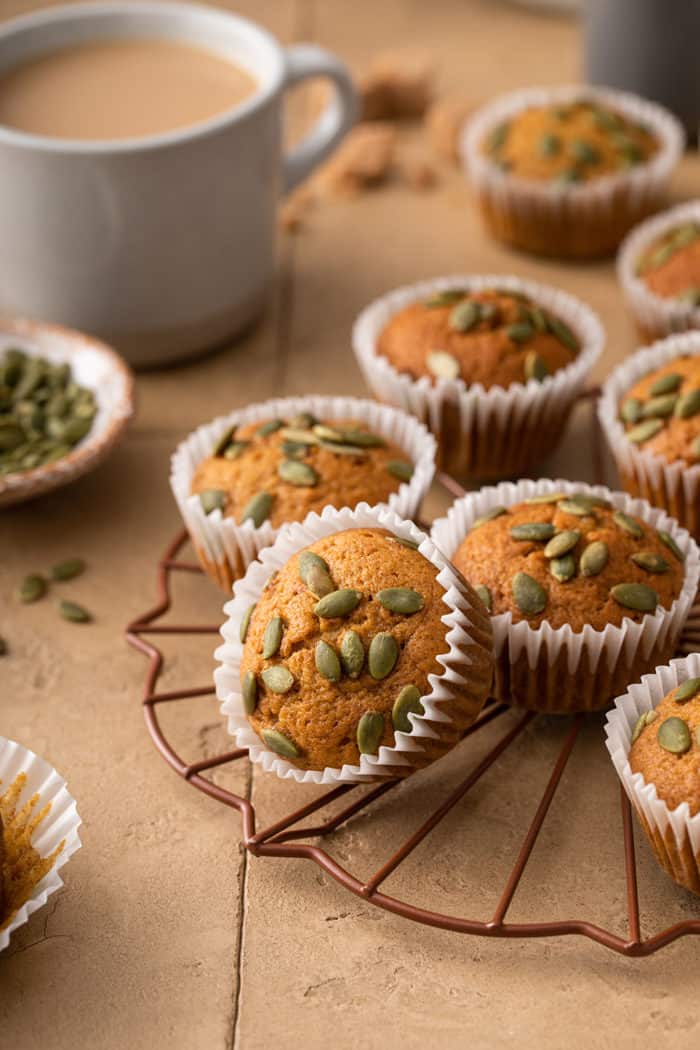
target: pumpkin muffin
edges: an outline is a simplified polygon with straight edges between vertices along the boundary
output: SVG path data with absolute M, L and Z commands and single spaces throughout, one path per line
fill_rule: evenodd
M 658 797 L 672 809 L 686 802 L 692 817 L 700 811 L 700 678 L 693 678 L 685 681 L 668 693 L 657 707 L 640 715 L 633 730 L 629 762 L 633 773 L 641 773 L 647 783 L 655 784 Z
M 634 223 L 658 208 L 671 171 L 682 151 L 683 133 L 678 121 L 660 107 L 628 94 L 585 88 L 553 88 L 518 92 L 487 105 L 469 122 L 463 143 L 465 163 L 475 184 L 487 225 L 496 237 L 519 248 L 550 256 L 585 258 L 611 254 Z
M 638 263 L 637 272 L 649 289 L 657 296 L 679 300 L 693 307 L 700 306 L 700 222 L 689 222 L 666 231 L 643 252 Z
M 620 404 L 620 419 L 625 429 L 626 438 L 640 449 L 661 457 L 670 463 L 682 460 L 687 466 L 700 462 L 700 355 L 679 357 L 646 375 L 632 386 Z

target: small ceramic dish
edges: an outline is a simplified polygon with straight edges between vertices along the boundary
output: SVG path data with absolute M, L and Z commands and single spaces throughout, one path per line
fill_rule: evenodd
M 0 317 L 0 358 L 5 350 L 12 348 L 21 349 L 31 356 L 41 356 L 54 363 L 68 363 L 77 383 L 93 391 L 97 405 L 97 412 L 89 433 L 61 458 L 29 470 L 0 475 L 0 508 L 33 498 L 69 483 L 93 469 L 105 458 L 121 438 L 134 413 L 134 383 L 132 373 L 122 358 L 106 344 L 86 334 L 59 326 L 26 320 Z

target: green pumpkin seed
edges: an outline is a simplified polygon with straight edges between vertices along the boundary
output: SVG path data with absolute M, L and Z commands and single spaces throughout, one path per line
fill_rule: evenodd
M 534 305 L 529 308 L 529 317 L 537 331 L 543 333 L 547 331 L 547 319 L 544 311 Z
M 246 441 L 235 441 L 227 446 L 223 452 L 223 457 L 228 461 L 233 461 L 239 458 L 250 445 L 250 442 Z
M 281 436 L 285 442 L 291 442 L 297 445 L 308 447 L 318 446 L 319 442 L 318 437 L 310 430 L 300 428 L 284 427 L 281 432 Z
M 612 519 L 615 524 L 624 531 L 636 538 L 643 538 L 643 529 L 635 519 L 617 509 L 612 515 Z
M 474 588 L 476 593 L 485 606 L 488 612 L 492 613 L 492 597 L 491 592 L 487 586 L 482 584 L 476 584 Z
M 510 127 L 509 122 L 503 122 L 492 129 L 487 137 L 487 148 L 492 153 L 497 152 L 502 148 L 506 141 L 509 133 Z
M 330 681 L 336 682 L 340 680 L 341 676 L 341 665 L 338 655 L 332 645 L 321 639 L 317 644 L 315 650 L 315 665 L 318 672 L 321 676 Z
M 642 418 L 669 418 L 673 413 L 678 399 L 675 394 L 667 394 L 652 398 L 644 406 L 642 412 Z
M 438 378 L 443 378 L 449 380 L 453 380 L 459 377 L 460 373 L 460 366 L 458 360 L 451 354 L 445 351 L 435 350 L 428 353 L 426 357 L 426 366 L 431 373 Z
M 579 517 L 591 516 L 593 512 L 593 506 L 587 502 L 574 498 L 569 498 L 558 501 L 558 509 L 565 513 Z
M 277 615 L 271 618 L 266 627 L 263 638 L 263 646 L 262 655 L 263 659 L 268 659 L 274 656 L 278 651 L 280 647 L 283 635 L 284 623 L 281 617 Z
M 343 669 L 349 678 L 357 678 L 361 674 L 365 660 L 365 653 L 363 644 L 361 638 L 357 632 L 350 630 L 344 634 L 341 644 L 340 651 L 340 658 Z
M 620 417 L 622 421 L 631 424 L 635 424 L 642 418 L 643 408 L 643 402 L 636 398 L 628 398 L 621 404 L 620 411 Z
M 299 458 L 307 454 L 308 447 L 304 444 L 287 440 L 285 440 L 281 443 L 280 447 L 282 454 L 285 458 Z
M 524 362 L 524 376 L 527 381 L 534 380 L 541 383 L 549 374 L 546 364 L 540 355 L 534 351 L 530 351 L 525 355 Z
M 357 744 L 360 754 L 375 754 L 378 750 L 384 731 L 384 718 L 381 713 L 371 711 L 365 713 L 361 718 L 358 724 L 357 731 Z
M 565 346 L 573 352 L 578 352 L 579 348 L 579 341 L 571 328 L 563 321 L 559 318 L 548 313 L 547 318 L 548 327 L 551 333 Z
M 507 513 L 506 507 L 500 506 L 494 506 L 482 515 L 475 519 L 468 531 L 471 532 L 488 522 L 497 518 Z
M 557 155 L 561 149 L 561 139 L 557 136 L 550 133 L 543 135 L 539 141 L 538 146 L 538 152 L 543 156 L 549 157 Z
M 315 606 L 314 611 L 319 618 L 332 619 L 348 616 L 357 607 L 362 597 L 361 592 L 347 588 L 342 588 L 329 593 L 323 597 Z
M 528 341 L 534 336 L 535 332 L 534 327 L 528 322 L 520 322 L 508 326 L 505 331 L 506 336 L 512 341 L 519 343 Z
M 309 464 L 296 460 L 288 459 L 281 462 L 278 467 L 277 473 L 281 479 L 290 484 L 301 487 L 313 487 L 319 482 L 319 474 Z
M 679 562 L 683 563 L 685 559 L 685 556 L 674 539 L 668 532 L 661 530 L 657 530 L 657 536 L 661 541 L 673 554 Z
M 626 432 L 627 439 L 633 443 L 637 444 L 641 444 L 649 440 L 659 433 L 663 426 L 662 420 L 658 419 L 649 419 L 635 426 Z
M 293 741 L 279 731 L 271 729 L 263 729 L 260 734 L 263 741 L 270 750 L 283 757 L 288 758 L 298 758 L 300 753 Z
M 431 309 L 450 306 L 464 298 L 467 294 L 466 290 L 458 289 L 450 289 L 438 292 L 424 302 L 424 306 Z
M 553 523 L 532 522 L 515 525 L 510 528 L 510 534 L 513 539 L 519 541 L 545 541 L 551 539 L 556 531 Z
M 576 564 L 574 556 L 570 553 L 560 557 L 556 557 L 551 560 L 549 564 L 549 568 L 551 575 L 561 583 L 567 582 L 575 576 L 576 570 Z
M 258 528 L 268 519 L 272 505 L 273 497 L 264 491 L 254 496 L 243 509 L 240 520 L 242 523 L 250 519 L 253 523 L 254 527 Z
M 72 601 L 64 600 L 59 603 L 59 611 L 62 618 L 68 621 L 76 623 L 86 623 L 92 620 L 91 614 L 82 606 Z
M 581 555 L 579 566 L 581 575 L 585 577 L 590 577 L 599 575 L 608 563 L 609 557 L 609 549 L 607 544 L 603 541 L 593 541 L 587 545 Z
M 690 731 L 687 723 L 682 719 L 676 716 L 672 716 L 665 719 L 661 724 L 657 732 L 657 740 L 660 746 L 670 753 L 677 754 L 682 754 L 690 750 L 692 743 Z
M 244 710 L 247 715 L 251 715 L 254 711 L 257 705 L 257 680 L 255 675 L 251 670 L 247 670 L 243 677 L 241 690 Z
M 385 466 L 387 471 L 399 480 L 403 482 L 407 482 L 411 480 L 414 470 L 413 464 L 400 461 L 388 461 Z
M 12 451 L 22 445 L 25 440 L 25 434 L 23 429 L 19 426 L 12 423 L 4 423 L 0 422 L 0 451 Z
M 318 555 L 310 551 L 303 551 L 298 558 L 298 568 L 300 577 L 310 591 L 319 599 L 333 592 L 335 588 L 327 563 Z
M 659 396 L 677 392 L 682 382 L 682 375 L 670 372 L 663 375 L 656 380 L 649 389 L 649 393 L 651 397 Z
M 394 636 L 387 632 L 380 632 L 372 638 L 368 652 L 368 667 L 370 675 L 376 680 L 381 680 L 385 678 L 393 671 L 399 656 L 399 647 Z
M 570 185 L 581 181 L 581 174 L 575 169 L 571 168 L 562 171 L 554 176 L 554 182 L 559 185 L 564 186 Z
M 225 491 L 217 489 L 205 490 L 199 493 L 200 504 L 205 514 L 209 514 L 216 510 L 223 510 L 226 504 L 227 495 Z
M 668 572 L 670 567 L 668 562 L 662 557 L 654 552 L 642 551 L 631 555 L 631 560 L 641 568 L 650 573 L 656 574 L 660 574 Z
M 617 603 L 626 608 L 640 612 L 654 612 L 658 604 L 658 597 L 657 592 L 645 584 L 635 583 L 621 583 L 611 587 L 610 594 Z
M 294 677 L 287 667 L 283 665 L 274 665 L 267 668 L 261 672 L 261 676 L 266 687 L 272 692 L 276 694 L 285 694 L 294 686 L 295 682 Z
M 56 581 L 64 581 L 72 579 L 82 574 L 86 566 L 84 560 L 79 558 L 73 558 L 57 564 L 52 567 L 50 573 L 52 579 Z
M 231 443 L 237 428 L 235 424 L 226 428 L 216 443 L 213 450 L 212 455 L 216 457 L 222 456 L 224 452 Z
M 532 505 L 557 503 L 567 498 L 564 493 L 558 492 L 560 493 L 547 493 L 528 498 L 523 501 L 526 504 L 532 504 Z
M 479 323 L 481 311 L 479 303 L 472 300 L 467 299 L 454 307 L 450 313 L 448 323 L 450 328 L 459 332 L 466 333 Z
M 284 425 L 284 422 L 280 419 L 272 419 L 260 425 L 255 432 L 258 437 L 265 437 L 270 435 L 281 429 Z
M 366 456 L 366 449 L 356 446 L 325 441 L 321 440 L 319 443 L 320 447 L 338 455 Z
M 695 677 L 687 680 L 679 685 L 674 695 L 674 701 L 679 704 L 683 704 L 689 702 L 700 690 L 700 677 Z
M 512 591 L 515 602 L 519 610 L 527 616 L 537 615 L 543 611 L 547 602 L 547 594 L 543 587 L 531 576 L 524 572 L 518 572 L 512 579 Z
M 18 589 L 17 594 L 20 601 L 24 603 L 32 603 L 42 598 L 46 594 L 47 586 L 45 579 L 41 576 L 37 574 L 31 574 L 25 577 Z
M 569 529 L 557 533 L 547 544 L 544 549 L 544 554 L 546 558 L 559 558 L 568 553 L 576 546 L 581 537 L 581 533 L 575 529 Z
M 410 713 L 424 715 L 424 707 L 422 703 L 420 690 L 410 683 L 402 688 L 392 708 L 392 722 L 395 730 L 406 733 L 411 733 L 413 728 L 408 717 Z
M 391 612 L 404 615 L 410 615 L 422 609 L 424 604 L 423 598 L 417 591 L 404 587 L 381 589 L 377 594 L 377 599 L 382 606 Z
M 312 428 L 313 433 L 320 439 L 326 442 L 331 442 L 342 443 L 344 439 L 342 432 L 325 424 L 315 424 Z
M 392 536 L 388 538 L 388 542 L 395 542 L 408 549 L 414 550 L 418 550 L 419 546 L 419 543 L 397 536 Z
M 380 436 L 367 431 L 355 430 L 345 430 L 343 433 L 343 440 L 348 443 L 357 446 L 366 448 L 379 447 L 386 447 L 386 440 Z
M 257 603 L 252 603 L 247 609 L 242 618 L 239 633 L 239 637 L 241 644 L 245 643 L 251 619 Z
M 631 743 L 634 744 L 641 734 L 644 728 L 649 725 L 658 718 L 658 713 L 652 709 L 641 714 L 637 720 L 633 729 L 631 739 Z
M 679 398 L 676 407 L 676 415 L 680 418 L 691 418 L 700 412 L 700 387 L 690 391 Z
M 570 146 L 570 151 L 573 158 L 579 163 L 589 165 L 598 163 L 601 160 L 599 151 L 584 140 L 574 140 Z
M 305 550 L 299 553 L 297 560 L 297 569 L 302 582 L 307 583 L 308 574 L 311 568 L 318 568 L 330 576 L 330 570 L 328 564 L 321 556 L 314 552 L 309 550 Z
M 311 413 L 306 411 L 303 411 L 293 416 L 288 422 L 289 427 L 294 428 L 298 428 L 304 430 L 308 430 L 320 421 Z

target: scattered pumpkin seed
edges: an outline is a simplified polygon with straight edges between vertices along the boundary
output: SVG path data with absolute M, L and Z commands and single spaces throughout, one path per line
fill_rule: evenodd
M 399 647 L 393 635 L 387 632 L 380 632 L 371 639 L 368 652 L 368 667 L 370 675 L 376 680 L 381 680 L 387 677 L 393 670 L 399 657 Z
M 535 380 L 541 383 L 549 374 L 546 364 L 541 356 L 535 351 L 528 351 L 525 356 L 524 361 L 524 376 L 526 381 Z
M 47 586 L 45 579 L 41 576 L 37 574 L 31 574 L 26 576 L 20 585 L 17 594 L 20 601 L 24 603 L 32 603 L 42 598 L 46 594 Z
M 553 134 L 549 133 L 543 135 L 539 141 L 538 148 L 539 153 L 543 156 L 555 156 L 561 151 L 561 139 Z
M 683 563 L 685 559 L 685 556 L 672 536 L 667 532 L 663 530 L 657 530 L 657 536 L 661 541 L 673 554 L 679 562 Z
M 333 592 L 335 588 L 327 562 L 313 551 L 302 551 L 298 558 L 298 569 L 300 577 L 312 593 L 319 599 Z
M 631 743 L 634 744 L 645 727 L 650 724 L 658 718 L 658 714 L 654 709 L 641 713 L 636 722 L 632 732 Z
M 643 537 L 643 530 L 639 523 L 632 517 L 617 509 L 612 515 L 612 519 L 615 524 L 624 531 L 639 539 Z
M 491 130 L 487 138 L 487 147 L 492 153 L 500 150 L 505 143 L 510 129 L 509 122 L 503 122 Z
M 65 620 L 76 623 L 86 623 L 92 620 L 91 614 L 82 606 L 72 601 L 64 600 L 59 603 L 59 610 L 60 614 Z
M 277 472 L 281 479 L 290 484 L 301 487 L 313 487 L 319 482 L 319 474 L 307 463 L 292 459 L 286 459 L 281 462 L 278 467 Z
M 320 447 L 338 455 L 366 456 L 366 449 L 362 447 L 321 440 L 319 442 Z
M 319 439 L 312 430 L 308 429 L 290 427 L 286 427 L 281 430 L 281 435 L 284 440 L 292 442 L 299 445 L 310 447 L 315 446 L 319 444 Z
M 452 305 L 465 297 L 467 293 L 464 289 L 448 289 L 443 291 L 438 292 L 423 303 L 428 308 L 438 308 Z
M 385 466 L 388 472 L 402 482 L 407 482 L 411 480 L 414 470 L 413 464 L 408 463 L 401 461 L 388 461 Z
M 570 146 L 570 152 L 574 159 L 579 163 L 587 165 L 595 164 L 600 161 L 600 152 L 584 140 L 574 140 Z
M 199 493 L 200 504 L 205 514 L 209 514 L 216 510 L 223 510 L 226 503 L 226 492 L 218 489 L 205 490 Z
M 651 399 L 642 407 L 642 419 L 653 418 L 669 418 L 673 413 L 678 399 L 675 394 L 667 394 L 665 395 L 660 395 Z
M 549 540 L 554 536 L 555 528 L 552 523 L 544 522 L 529 522 L 512 526 L 510 529 L 510 534 L 513 539 L 519 541 L 544 541 Z
M 534 304 L 529 309 L 529 317 L 537 331 L 543 333 L 547 331 L 547 319 L 544 311 Z
M 555 335 L 558 340 L 569 349 L 574 352 L 579 351 L 579 341 L 571 328 L 563 321 L 559 318 L 549 314 L 547 316 L 547 322 L 550 332 Z
M 222 434 L 216 443 L 212 454 L 216 457 L 222 456 L 224 452 L 232 441 L 236 430 L 236 424 L 227 427 Z
M 246 441 L 234 441 L 223 451 L 223 456 L 226 460 L 231 461 L 238 459 L 250 445 L 250 442 Z
M 506 336 L 512 341 L 518 343 L 527 341 L 533 337 L 535 333 L 534 327 L 528 322 L 517 322 L 507 327 L 505 331 Z
M 276 694 L 284 694 L 290 690 L 295 683 L 294 677 L 287 667 L 283 665 L 273 665 L 261 671 L 261 676 L 266 687 Z
M 279 650 L 283 636 L 284 622 L 280 616 L 276 615 L 270 619 L 266 627 L 263 638 L 263 646 L 262 655 L 263 659 L 268 659 L 274 656 Z
M 320 640 L 317 644 L 315 650 L 315 662 L 316 668 L 321 676 L 330 681 L 336 682 L 340 680 L 341 676 L 341 666 L 338 655 L 332 645 L 324 640 Z
M 688 751 L 692 745 L 690 730 L 685 720 L 676 716 L 670 716 L 661 723 L 657 732 L 657 741 L 664 750 L 674 754 L 682 754 Z
M 341 643 L 340 652 L 340 658 L 343 669 L 349 678 L 357 678 L 361 674 L 365 660 L 365 652 L 361 637 L 358 633 L 352 630 L 348 630 L 344 635 Z
M 691 700 L 700 690 L 700 677 L 697 677 L 688 679 L 680 685 L 678 687 L 674 695 L 674 701 L 679 704 L 684 704 Z
M 700 412 L 700 387 L 690 391 L 679 398 L 675 411 L 676 415 L 681 418 L 690 418 Z
M 553 536 L 544 549 L 544 556 L 547 558 L 559 558 L 568 553 L 576 546 L 581 537 L 581 533 L 575 529 L 568 529 L 560 532 Z
M 670 372 L 663 375 L 656 380 L 650 388 L 649 393 L 651 397 L 659 396 L 677 392 L 682 382 L 682 376 L 677 373 Z
M 343 433 L 343 440 L 348 443 L 354 445 L 367 448 L 376 447 L 386 447 L 386 442 L 384 438 L 376 434 L 367 431 L 355 430 L 345 430 Z
M 450 328 L 462 333 L 466 333 L 479 323 L 481 312 L 479 303 L 469 299 L 467 299 L 455 306 L 450 313 L 448 323 Z
M 437 350 L 433 350 L 428 353 L 426 357 L 426 366 L 431 373 L 438 378 L 453 380 L 459 377 L 460 373 L 460 366 L 458 360 L 451 354 L 445 351 Z
M 350 614 L 358 605 L 362 597 L 361 592 L 348 588 L 342 588 L 331 592 L 321 598 L 314 608 L 315 614 L 320 618 L 331 619 L 344 617 Z
M 308 430 L 319 422 L 313 414 L 307 411 L 302 411 L 293 416 L 288 422 L 288 425 L 292 428 L 298 428 Z
M 628 398 L 621 403 L 620 412 L 620 417 L 622 421 L 631 424 L 635 424 L 642 418 L 643 406 L 643 402 L 636 398 Z
M 344 439 L 341 431 L 322 423 L 317 423 L 312 428 L 312 432 L 320 439 L 327 442 L 333 442 L 342 443 Z
M 554 182 L 562 186 L 570 185 L 581 181 L 581 174 L 574 167 L 569 169 L 565 169 L 554 176 Z
M 560 500 L 558 504 L 558 509 L 565 513 L 575 516 L 582 517 L 590 516 L 593 512 L 593 506 L 587 502 L 583 502 L 579 499 L 573 497 Z
M 640 444 L 649 440 L 657 434 L 663 428 L 663 422 L 659 419 L 649 419 L 635 426 L 626 432 L 627 439 L 633 443 Z
M 670 567 L 668 562 L 657 553 L 646 551 L 632 553 L 631 560 L 641 568 L 650 573 L 656 574 L 660 574 L 668 572 Z
M 243 677 L 241 690 L 244 710 L 247 715 L 251 715 L 255 710 L 257 703 L 257 680 L 255 675 L 251 670 L 247 670 Z
M 609 559 L 609 549 L 607 543 L 599 540 L 588 544 L 582 553 L 580 559 L 580 570 L 583 577 L 590 577 L 599 575 L 605 567 Z
M 566 554 L 562 556 L 553 558 L 549 564 L 550 574 L 561 583 L 567 582 L 575 576 L 576 570 L 576 563 L 573 554 Z
M 284 422 L 280 419 L 273 419 L 268 421 L 267 421 L 259 426 L 256 431 L 257 436 L 261 437 L 265 437 L 279 430 L 284 426 Z
M 252 603 L 247 609 L 242 618 L 239 632 L 239 636 L 241 644 L 245 643 L 251 619 L 257 603 Z
M 381 713 L 371 711 L 365 713 L 361 718 L 358 724 L 357 731 L 357 744 L 360 754 L 375 754 L 378 750 L 384 731 L 384 718 Z
M 64 581 L 72 579 L 82 574 L 86 566 L 84 560 L 80 558 L 73 558 L 64 561 L 53 566 L 50 572 L 51 578 L 55 581 Z
M 494 506 L 482 515 L 476 518 L 473 522 L 469 530 L 471 532 L 488 522 L 497 518 L 507 513 L 506 508 L 502 506 Z
M 492 597 L 491 592 L 487 586 L 482 584 L 476 584 L 474 588 L 476 593 L 485 606 L 488 612 L 492 613 Z
M 298 758 L 300 753 L 294 742 L 285 735 L 278 731 L 273 729 L 263 729 L 261 732 L 261 737 L 266 746 L 272 751 L 286 758 Z
M 410 615 L 420 610 L 424 604 L 423 597 L 413 589 L 402 587 L 381 589 L 377 594 L 377 599 L 382 606 L 391 612 L 403 615 Z
M 533 505 L 558 503 L 567 497 L 564 493 L 558 492 L 560 493 L 547 493 L 528 498 L 523 501 L 524 503 Z
M 622 606 L 638 612 L 654 612 L 658 604 L 658 597 L 657 592 L 645 584 L 635 583 L 621 583 L 612 587 L 610 591 L 611 597 Z
M 268 518 L 271 511 L 273 496 L 265 492 L 260 492 L 253 497 L 243 509 L 240 520 L 242 524 L 247 520 L 251 520 L 256 528 L 260 527 Z
M 411 733 L 413 728 L 408 717 L 410 713 L 424 715 L 424 707 L 422 703 L 420 690 L 414 685 L 410 684 L 403 687 L 400 691 L 392 709 L 392 722 L 395 730 L 406 733 Z
M 527 616 L 537 615 L 543 611 L 547 602 L 547 594 L 543 587 L 530 575 L 522 571 L 515 574 L 512 581 L 512 591 L 515 602 L 521 612 Z

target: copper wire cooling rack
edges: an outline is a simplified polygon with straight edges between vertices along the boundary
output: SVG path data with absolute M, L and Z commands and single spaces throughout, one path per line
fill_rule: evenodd
M 516 923 L 505 920 L 584 722 L 584 715 L 576 716 L 556 758 L 548 780 L 491 917 L 482 921 L 428 910 L 382 892 L 380 886 L 451 811 L 537 716 L 531 712 L 523 713 L 420 826 L 396 850 L 368 879 L 360 879 L 340 865 L 323 846 L 324 840 L 332 841 L 333 833 L 362 810 L 371 815 L 371 805 L 402 781 L 390 780 L 374 786 L 347 784 L 337 786 L 267 827 L 258 830 L 256 811 L 251 801 L 214 783 L 203 774 L 228 764 L 247 761 L 247 751 L 239 748 L 191 763 L 184 760 L 168 740 L 158 717 L 162 705 L 216 694 L 212 684 L 157 693 L 158 682 L 165 665 L 163 654 L 151 639 L 157 635 L 210 635 L 206 644 L 211 650 L 221 625 L 163 624 L 160 619 L 172 608 L 171 584 L 174 573 L 203 573 L 199 566 L 180 557 L 188 538 L 184 529 L 170 542 L 158 565 L 158 603 L 127 626 L 127 641 L 149 659 L 143 699 L 145 722 L 155 745 L 168 764 L 190 785 L 239 812 L 242 822 L 242 836 L 245 847 L 255 856 L 309 859 L 348 890 L 372 904 L 420 923 L 460 933 L 494 937 L 521 938 L 581 935 L 625 956 L 648 956 L 684 936 L 700 934 L 700 920 L 685 920 L 646 938 L 642 938 L 631 806 L 622 788 L 620 795 L 629 936 L 625 938 L 590 921 L 580 919 Z M 472 736 L 510 710 L 507 706 L 492 701 L 463 736 Z M 680 647 L 687 652 L 700 644 L 700 606 L 695 605 Z M 303 822 L 346 795 L 348 804 L 330 818 L 298 826 Z M 440 474 L 439 480 L 455 496 L 464 492 L 450 477 Z

